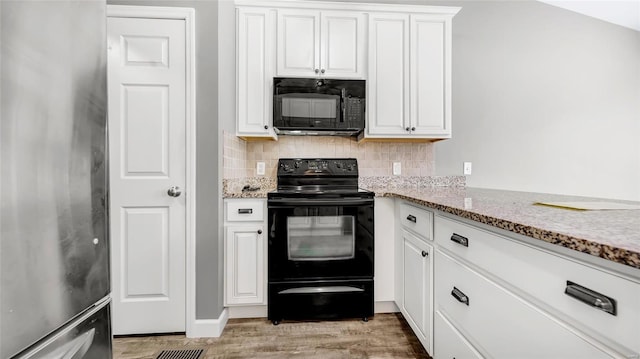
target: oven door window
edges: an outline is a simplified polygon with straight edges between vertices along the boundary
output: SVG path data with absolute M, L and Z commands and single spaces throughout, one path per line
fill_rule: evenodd
M 344 260 L 353 259 L 355 255 L 355 221 L 353 216 L 315 216 L 311 217 L 287 217 L 288 260 L 301 261 Z
M 293 200 L 287 203 L 270 204 L 269 210 L 268 273 L 270 280 L 281 280 L 355 278 L 373 275 L 373 204 L 349 205 L 299 205 Z

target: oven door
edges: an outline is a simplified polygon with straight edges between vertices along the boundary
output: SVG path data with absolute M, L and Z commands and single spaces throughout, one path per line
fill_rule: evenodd
M 339 198 L 335 199 L 268 199 L 269 229 L 268 253 L 269 273 L 269 281 L 285 281 L 372 278 L 373 274 L 374 242 L 373 199 L 351 198 Z

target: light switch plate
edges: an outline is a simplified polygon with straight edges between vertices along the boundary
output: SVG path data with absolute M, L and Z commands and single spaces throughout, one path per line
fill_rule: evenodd
M 472 162 L 464 162 L 463 165 L 463 174 L 466 175 L 471 175 L 472 171 Z
M 256 169 L 257 175 L 265 175 L 265 162 L 257 162 L 257 166 Z

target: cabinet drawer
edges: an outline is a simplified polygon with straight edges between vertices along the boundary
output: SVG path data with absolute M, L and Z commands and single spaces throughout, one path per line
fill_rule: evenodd
M 400 221 L 403 226 L 411 230 L 421 237 L 431 240 L 432 238 L 432 213 L 423 209 L 404 203 L 400 203 Z
M 434 333 L 435 337 L 434 354 L 434 358 L 439 358 L 472 359 L 482 359 L 482 357 L 442 315 L 440 312 L 436 312 L 434 319 Z
M 445 248 L 457 256 L 468 261 L 483 270 L 541 302 L 564 319 L 592 330 L 616 343 L 621 344 L 631 349 L 636 353 L 640 353 L 640 306 L 637 301 L 640 296 L 640 284 L 549 251 L 544 250 L 462 223 L 445 218 L 436 216 L 435 221 L 435 241 L 441 248 Z M 572 282 L 615 300 L 616 315 L 612 315 L 565 294 L 568 282 Z M 465 242 L 459 238 L 450 239 L 455 234 L 465 238 L 469 246 L 463 246 L 458 242 Z
M 516 295 L 470 269 L 437 249 L 436 256 L 435 272 L 439 273 L 436 277 L 436 309 L 446 315 L 454 325 L 463 328 L 471 343 L 479 343 L 488 356 L 499 358 L 608 358 L 614 357 L 598 347 L 586 336 L 579 336 L 566 325 Z
M 237 199 L 235 200 L 225 200 L 225 205 L 226 221 L 232 222 L 241 221 L 264 221 L 264 210 L 265 200 L 257 200 Z

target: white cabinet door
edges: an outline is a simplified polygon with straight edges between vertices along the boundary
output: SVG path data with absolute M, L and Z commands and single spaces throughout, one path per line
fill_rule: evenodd
M 364 78 L 364 55 L 365 37 L 364 14 L 355 12 L 333 11 L 322 11 L 298 9 L 294 10 L 279 10 L 277 20 L 277 76 L 310 77 L 320 76 L 342 78 Z
M 371 13 L 369 17 L 369 57 L 367 87 L 368 123 L 367 130 L 369 135 L 409 135 L 409 34 L 409 15 L 397 14 Z
M 275 25 L 275 12 L 269 9 L 257 8 L 237 8 L 237 94 L 236 98 L 237 110 L 237 135 L 251 137 L 275 137 L 272 126 L 272 102 L 274 69 Z
M 279 10 L 277 18 L 277 72 L 278 76 L 294 76 L 311 77 L 316 76 L 316 69 L 319 73 L 320 63 L 320 12 L 312 10 Z
M 225 284 L 226 288 L 225 305 L 265 304 L 265 285 L 266 281 L 265 258 L 265 241 L 263 233 L 264 228 L 262 224 L 247 223 L 240 226 L 230 226 L 226 228 L 225 245 Z
M 348 78 L 364 78 L 365 74 L 364 66 L 365 46 L 366 37 L 365 34 L 365 22 L 363 13 L 357 13 L 337 11 L 326 11 L 321 13 L 321 42 L 320 53 L 321 57 L 320 68 L 325 77 Z
M 410 63 L 410 99 L 411 106 L 410 110 L 411 134 L 416 135 L 440 135 L 444 137 L 450 136 L 451 132 L 450 99 L 449 101 L 450 78 L 448 71 L 449 63 L 446 61 L 450 52 L 446 39 L 448 22 L 444 18 L 431 15 L 412 15 L 410 21 L 411 44 Z
M 403 294 L 402 311 L 411 327 L 420 340 L 427 351 L 431 352 L 430 346 L 431 326 L 431 262 L 430 258 L 432 247 L 422 240 L 405 230 L 402 230 L 403 250 Z
M 451 98 L 450 94 L 451 38 L 451 15 L 419 14 L 392 14 L 376 13 L 369 16 L 368 31 L 369 35 L 368 94 L 368 120 L 366 137 L 376 138 L 414 138 L 435 139 L 451 137 Z

